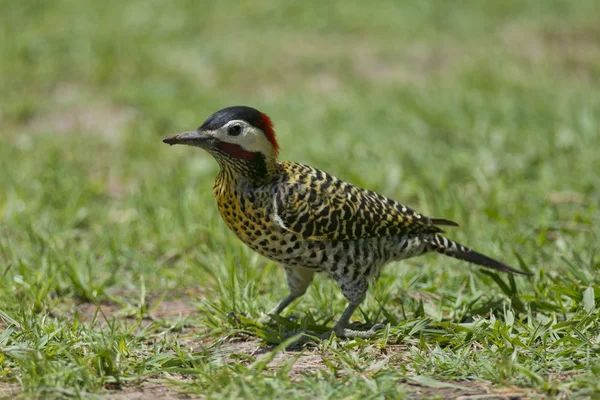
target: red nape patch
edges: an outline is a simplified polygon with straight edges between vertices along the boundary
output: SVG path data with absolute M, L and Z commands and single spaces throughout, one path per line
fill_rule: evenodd
M 262 125 L 262 129 L 271 143 L 274 149 L 275 154 L 277 157 L 279 150 L 279 146 L 275 136 L 275 133 L 273 128 L 273 124 L 270 118 L 265 114 L 261 112 L 261 117 L 260 124 Z
M 256 156 L 256 153 L 248 151 L 244 149 L 240 146 L 236 144 L 225 142 L 219 142 L 217 145 L 219 149 L 235 158 L 246 160 L 254 160 Z

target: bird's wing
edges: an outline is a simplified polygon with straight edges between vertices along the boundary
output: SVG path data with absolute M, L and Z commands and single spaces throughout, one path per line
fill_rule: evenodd
M 459 226 L 455 222 L 443 219 L 429 218 L 391 199 L 342 181 L 326 173 L 301 164 L 285 163 L 286 178 L 276 186 L 273 195 L 273 219 L 286 230 L 297 233 L 310 240 L 346 240 L 382 236 L 390 236 L 410 233 L 443 232 L 437 225 L 446 225 Z

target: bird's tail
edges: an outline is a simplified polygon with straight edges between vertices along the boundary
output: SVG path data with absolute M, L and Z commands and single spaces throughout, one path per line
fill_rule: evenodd
M 473 250 L 438 234 L 433 234 L 425 241 L 430 245 L 433 250 L 446 255 L 475 264 L 500 271 L 504 272 L 521 274 L 526 275 L 531 275 L 530 273 L 513 268 L 505 264 Z

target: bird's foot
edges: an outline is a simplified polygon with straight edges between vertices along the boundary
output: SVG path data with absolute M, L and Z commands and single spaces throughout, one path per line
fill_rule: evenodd
M 276 319 L 271 314 L 268 314 L 264 315 L 258 319 L 258 323 L 264 326 L 269 326 L 276 325 L 277 321 L 277 318 L 281 318 L 286 319 L 291 322 L 293 323 L 297 323 L 300 319 L 300 317 L 296 315 L 292 315 L 285 317 L 283 317 L 279 315 L 278 314 Z
M 258 323 L 264 326 L 270 325 L 274 323 L 274 321 L 270 314 L 265 314 L 258 319 Z
M 234 311 L 227 313 L 226 316 L 227 320 L 231 322 L 239 325 L 242 322 L 239 317 L 242 316 L 245 318 L 247 318 L 247 314 L 246 314 L 242 312 L 232 312 Z
M 286 340 L 293 337 L 297 337 L 298 338 L 288 345 L 287 349 L 293 349 L 311 347 L 317 346 L 319 342 L 326 339 L 322 335 L 309 330 L 301 330 L 303 331 L 290 332 L 286 332 L 282 333 L 282 339 Z
M 387 325 L 379 323 L 374 325 L 368 330 L 359 330 L 341 326 L 336 326 L 334 332 L 338 338 L 354 338 L 369 339 L 374 337 L 377 335 L 377 331 L 384 329 Z

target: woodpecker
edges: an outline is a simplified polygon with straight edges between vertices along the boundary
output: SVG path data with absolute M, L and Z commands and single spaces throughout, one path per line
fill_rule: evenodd
M 398 202 L 339 179 L 321 170 L 302 164 L 278 160 L 279 147 L 271 120 L 267 115 L 251 107 L 235 106 L 222 109 L 213 114 L 197 129 L 165 138 L 163 142 L 170 145 L 181 144 L 200 148 L 212 154 L 221 168 L 214 182 L 213 191 L 221 217 L 238 238 L 256 252 L 282 265 L 286 273 L 289 293 L 268 315 L 278 315 L 291 303 L 304 294 L 317 272 L 323 272 L 336 281 L 349 304 L 333 329 L 338 337 L 371 338 L 380 327 L 380 323 L 366 331 L 349 328 L 350 317 L 365 298 L 370 283 L 378 278 L 384 265 L 390 262 L 435 252 L 499 271 L 528 275 L 528 273 L 513 268 L 445 237 L 441 226 L 459 226 L 456 222 L 446 219 L 428 217 Z

